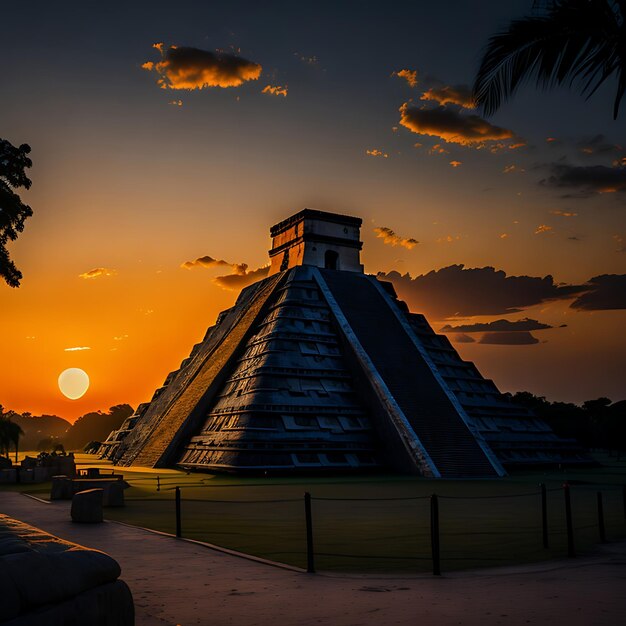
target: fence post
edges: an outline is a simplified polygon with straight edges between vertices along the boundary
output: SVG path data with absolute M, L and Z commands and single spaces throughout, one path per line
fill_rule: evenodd
M 548 533 L 547 501 L 547 494 L 546 485 L 543 483 L 540 484 L 541 490 L 541 495 L 542 517 L 542 532 L 543 546 L 546 550 L 549 546 Z
M 568 557 L 572 558 L 575 557 L 574 538 L 573 530 L 572 511 L 571 506 L 570 485 L 566 482 L 563 486 L 565 501 L 566 522 L 567 534 Z
M 432 557 L 433 575 L 441 575 L 440 562 L 440 546 L 439 523 L 439 516 L 438 497 L 436 494 L 432 494 L 430 498 L 431 528 L 431 541 Z
M 157 475 L 157 492 L 161 491 L 160 490 L 160 476 Z
M 623 505 L 623 510 L 624 518 L 626 521 L 626 485 L 623 485 L 622 489 Z
M 309 492 L 305 492 L 304 497 L 305 511 L 306 529 L 307 551 L 307 573 L 315 573 L 314 560 L 313 533 L 311 502 L 311 496 Z
M 175 491 L 176 518 L 176 537 L 182 537 L 181 520 L 181 491 L 179 486 L 176 486 Z
M 599 490 L 597 493 L 597 503 L 598 519 L 598 523 L 599 535 L 601 543 L 606 543 L 605 525 L 603 507 L 603 503 L 602 494 Z

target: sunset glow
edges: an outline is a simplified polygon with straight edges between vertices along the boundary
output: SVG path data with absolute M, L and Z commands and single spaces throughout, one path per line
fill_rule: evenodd
M 87 9 L 83 2 L 41 3 L 35 16 L 27 3 L 11 5 L 11 24 L 2 41 L 8 71 L 0 104 L 1 137 L 32 146 L 31 190 L 19 193 L 35 212 L 8 251 L 25 277 L 17 290 L 0 284 L 0 327 L 3 355 L 0 402 L 13 410 L 55 414 L 69 419 L 117 404 L 146 402 L 245 286 L 268 275 L 269 226 L 305 207 L 362 217 L 364 271 L 389 279 L 412 310 L 425 314 L 434 328 L 533 319 L 548 329 L 449 334 L 456 348 L 504 391 L 526 390 L 556 400 L 580 402 L 601 396 L 620 400 L 626 375 L 623 289 L 626 231 L 623 119 L 612 121 L 612 85 L 587 100 L 564 88 L 546 93 L 527 87 L 489 119 L 473 109 L 470 88 L 481 48 L 498 26 L 529 7 L 521 2 L 458 5 L 453 24 L 445 5 L 414 3 L 392 17 L 385 3 L 289 5 L 277 12 L 250 2 L 241 10 L 226 3 L 186 3 L 181 11 L 139 3 L 121 9 L 105 6 Z M 57 375 L 68 368 L 82 368 L 94 381 L 88 392 L 72 400 L 58 392 Z

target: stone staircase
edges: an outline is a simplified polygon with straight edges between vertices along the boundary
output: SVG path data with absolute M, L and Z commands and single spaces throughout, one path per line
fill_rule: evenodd
M 372 277 L 335 271 L 321 271 L 324 280 L 353 331 L 418 438 L 428 453 L 443 478 L 498 476 L 497 472 L 422 355 L 394 313 Z

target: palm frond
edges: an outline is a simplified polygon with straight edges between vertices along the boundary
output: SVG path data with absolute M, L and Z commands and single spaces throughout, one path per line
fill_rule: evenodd
M 552 4 L 546 14 L 513 21 L 506 30 L 491 37 L 485 50 L 473 87 L 473 94 L 479 108 L 487 115 L 493 114 L 525 82 L 533 79 L 542 88 L 580 83 L 581 93 L 589 97 L 610 77 L 625 67 L 626 59 L 624 36 L 625 30 L 621 5 L 626 3 L 607 0 L 562 0 Z M 619 82 L 614 111 L 616 116 L 623 93 L 623 86 Z

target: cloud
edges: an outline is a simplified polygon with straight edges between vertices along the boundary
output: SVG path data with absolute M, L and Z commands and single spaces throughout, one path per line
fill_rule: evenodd
M 232 273 L 228 275 L 218 276 L 213 278 L 213 282 L 222 289 L 231 290 L 240 289 L 265 277 L 269 270 L 269 266 L 262 267 L 255 270 L 248 271 L 248 265 L 244 263 L 231 263 L 224 260 L 218 260 L 207 255 L 196 259 L 192 261 L 185 261 L 180 267 L 188 270 L 200 267 L 209 269 L 214 268 L 230 268 Z
M 91 350 L 91 347 L 83 346 L 78 346 L 80 347 L 74 347 L 66 348 L 63 350 L 67 352 L 82 351 Z
M 551 231 L 552 227 L 548 225 L 542 224 L 538 226 L 534 232 L 535 235 L 540 234 Z
M 612 236 L 618 246 L 618 247 L 615 252 L 619 252 L 622 253 L 626 252 L 626 246 L 624 242 L 624 237 L 616 234 Z
M 557 210 L 551 210 L 550 212 L 551 214 L 563 217 L 574 217 L 578 215 L 577 213 L 569 211 Z
M 288 89 L 287 85 L 283 86 L 278 85 L 276 86 L 268 85 L 262 89 L 262 93 L 272 94 L 271 95 L 287 97 L 288 93 Z
M 376 157 L 388 158 L 389 156 L 388 154 L 378 149 L 374 148 L 375 149 L 368 149 L 365 151 L 366 155 Z
M 407 84 L 412 88 L 416 86 L 418 82 L 417 79 L 417 70 L 402 69 L 402 70 L 392 73 L 392 76 L 397 76 L 405 80 L 406 80 Z
M 617 152 L 622 150 L 621 146 L 607 142 L 606 138 L 603 134 L 599 134 L 590 139 L 586 139 L 579 141 L 576 145 L 579 151 L 587 155 L 600 154 L 613 152 Z
M 154 44 L 154 47 L 160 51 L 162 59 L 158 62 L 147 62 L 142 65 L 143 69 L 157 73 L 159 77 L 157 82 L 162 89 L 191 90 L 218 87 L 222 88 L 237 87 L 250 80 L 257 80 L 260 76 L 263 66 L 233 54 L 221 52 L 213 52 L 190 47 L 170 46 L 166 48 L 163 44 Z
M 475 114 L 463 114 L 459 111 L 439 106 L 432 108 L 421 108 L 407 102 L 402 105 L 399 110 L 401 115 L 400 124 L 415 133 L 425 135 L 434 136 L 451 143 L 474 147 L 483 147 L 486 142 L 501 141 L 515 138 L 512 131 L 494 125 Z
M 448 236 L 441 237 L 436 239 L 436 243 L 452 243 L 461 239 L 460 235 L 451 236 L 453 235 L 446 235 Z
M 539 343 L 539 340 L 529 332 L 497 332 L 493 333 L 486 333 L 481 338 L 478 343 L 482 344 L 497 345 L 531 345 Z
M 475 343 L 475 339 L 472 337 L 468 335 L 462 333 L 458 333 L 451 336 L 451 340 L 458 343 Z
M 462 162 L 460 161 L 454 160 L 449 163 L 451 167 L 456 168 L 462 165 Z
M 208 256 L 199 257 L 194 260 L 184 262 L 180 267 L 188 270 L 200 267 L 206 268 L 221 267 L 242 268 L 245 270 L 246 266 L 242 264 L 233 264 L 224 260 L 218 260 Z
M 183 101 L 180 99 L 176 100 L 173 100 L 168 103 L 169 104 L 174 106 L 181 107 L 183 106 Z
M 114 269 L 106 268 L 100 267 L 102 268 L 95 268 L 79 275 L 80 278 L 87 279 L 94 279 L 96 278 L 113 276 L 117 274 L 117 271 Z
M 447 150 L 439 144 L 435 144 L 429 149 L 429 153 L 430 155 L 437 154 L 449 154 L 449 151 Z M 415 148 L 419 145 L 420 148 L 422 144 L 415 144 Z
M 594 277 L 589 280 L 585 287 L 589 288 L 571 304 L 571 308 L 583 311 L 612 310 L 626 309 L 626 274 L 618 275 L 613 274 L 611 275 L 606 274 Z
M 296 52 L 293 54 L 302 62 L 308 65 L 315 66 L 319 65 L 319 59 L 314 55 L 307 55 Z
M 559 188 L 573 188 L 579 190 L 578 197 L 586 197 L 597 193 L 626 192 L 626 167 L 609 167 L 601 165 L 589 166 L 574 166 L 566 164 L 551 164 L 552 176 L 539 182 L 542 184 Z
M 266 277 L 270 268 L 266 266 L 250 271 L 245 270 L 241 272 L 223 276 L 219 276 L 213 279 L 214 283 L 221 288 L 227 290 L 239 290 L 253 283 Z
M 463 264 L 447 266 L 413 278 L 408 274 L 402 275 L 396 271 L 378 274 L 379 278 L 392 282 L 400 298 L 406 301 L 411 310 L 422 312 L 436 320 L 483 315 L 495 315 L 519 312 L 528 307 L 552 300 L 562 300 L 575 297 L 586 290 L 585 286 L 577 285 L 556 285 L 552 276 L 539 277 L 523 276 L 508 276 L 504 271 L 489 267 L 465 269 Z
M 525 172 L 525 169 L 518 166 L 514 164 L 512 164 L 504 167 L 502 171 L 503 173 L 507 174 L 515 172 L 519 172 L 521 173 Z
M 466 109 L 475 109 L 475 102 L 472 96 L 471 89 L 465 85 L 459 85 L 457 86 L 452 86 L 434 87 L 429 89 L 423 93 L 420 99 L 424 101 L 433 101 L 442 106 L 449 104 L 453 104 Z
M 455 332 L 467 333 L 484 332 L 524 332 L 548 329 L 553 328 L 552 326 L 529 318 L 525 318 L 517 321 L 511 321 L 503 319 L 485 323 L 463 324 L 458 326 L 446 325 L 439 331 L 444 333 Z
M 378 238 L 382 238 L 384 243 L 393 246 L 401 246 L 410 250 L 416 246 L 419 242 L 413 238 L 408 238 L 399 236 L 391 229 L 387 227 L 377 227 L 373 229 Z

